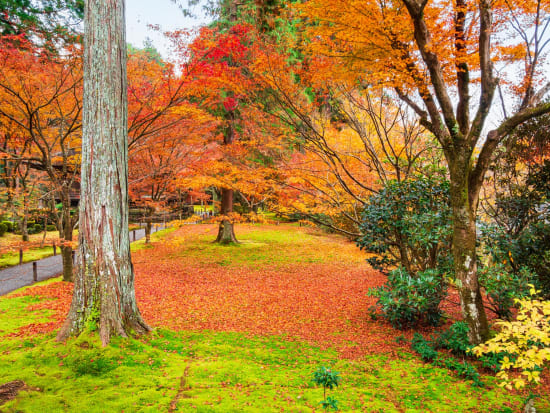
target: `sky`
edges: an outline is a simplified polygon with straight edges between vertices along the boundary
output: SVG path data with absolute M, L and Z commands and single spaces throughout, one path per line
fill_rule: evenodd
M 178 5 L 171 0 L 126 0 L 126 30 L 127 42 L 130 43 L 135 47 L 142 48 L 144 42 L 147 38 L 151 39 L 154 45 L 164 58 L 169 58 L 169 44 L 163 37 L 161 32 L 149 29 L 147 25 L 159 25 L 162 31 L 169 31 L 177 29 L 190 29 L 208 23 L 206 18 L 193 19 L 184 16 Z

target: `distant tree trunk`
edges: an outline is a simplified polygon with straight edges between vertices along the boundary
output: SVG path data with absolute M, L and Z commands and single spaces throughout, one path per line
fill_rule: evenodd
M 28 217 L 26 211 L 24 211 L 23 215 L 20 221 L 20 228 L 22 239 L 22 241 L 27 242 L 29 241 L 28 227 L 27 223 L 28 221 Z
M 233 222 L 226 218 L 224 218 L 220 223 L 217 237 L 215 242 L 223 244 L 236 243 L 238 242 L 235 236 Z M 234 197 L 234 193 L 233 189 L 226 188 L 222 188 L 221 195 L 221 215 L 226 217 L 233 212 Z M 234 140 L 235 135 L 234 124 L 235 115 L 232 110 L 227 113 L 227 120 L 228 124 L 224 134 L 224 145 L 230 145 Z
M 146 220 L 145 233 L 145 242 L 146 244 L 150 243 L 151 232 L 152 226 L 152 221 L 151 217 L 148 217 Z
M 220 223 L 217 237 L 216 242 L 221 244 L 236 243 L 238 242 L 235 236 L 233 223 L 228 219 L 223 219 Z M 224 217 L 233 212 L 233 205 L 234 191 L 231 189 L 222 188 L 222 192 L 221 213 Z
M 127 336 L 131 331 L 140 334 L 150 330 L 143 320 L 138 309 L 135 296 L 133 267 L 131 261 L 128 222 L 127 119 L 126 48 L 124 25 L 124 0 L 85 0 L 83 128 L 82 143 L 81 192 L 79 230 L 79 270 L 76 276 L 72 303 L 65 323 L 58 334 L 58 340 L 62 340 L 71 335 L 77 335 L 85 329 L 98 330 L 103 345 L 107 345 L 113 335 Z
M 69 189 L 65 186 L 60 190 L 62 209 L 58 227 L 60 237 L 66 242 L 60 246 L 62 259 L 63 271 L 63 281 L 70 282 L 74 281 L 73 272 L 72 247 L 71 243 L 73 239 L 73 224 L 70 212 L 71 212 L 70 195 Z
M 22 241 L 27 242 L 29 241 L 28 226 L 28 210 L 27 195 L 25 194 L 26 188 L 24 184 L 23 185 L 23 192 L 24 190 L 23 199 L 23 215 L 20 221 L 20 228 L 22 237 Z

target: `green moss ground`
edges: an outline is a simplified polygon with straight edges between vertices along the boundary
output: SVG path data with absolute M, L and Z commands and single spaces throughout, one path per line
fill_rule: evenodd
M 45 258 L 53 255 L 53 249 L 51 245 L 43 248 L 37 248 L 33 249 L 25 250 L 23 254 L 23 263 L 31 262 Z M 0 269 L 9 267 L 19 265 L 19 252 L 10 252 L 0 255 Z M 59 246 L 58 248 L 58 253 L 60 253 Z
M 320 237 L 313 232 L 289 231 L 253 231 L 247 230 L 243 232 L 237 232 L 238 244 L 223 245 L 212 242 L 214 237 L 210 234 L 200 236 L 182 241 L 178 245 L 178 254 L 168 256 L 173 259 L 192 257 L 194 262 L 202 264 L 210 264 L 214 263 L 224 266 L 240 266 L 244 265 L 256 267 L 264 265 L 313 263 L 334 263 L 343 254 L 335 248 L 342 246 L 342 239 L 332 240 L 330 238 Z M 246 225 L 246 229 L 254 228 L 254 225 Z M 323 254 L 318 253 L 322 247 Z
M 447 371 L 423 363 L 411 354 L 403 353 L 399 360 L 392 360 L 382 355 L 371 356 L 359 361 L 339 360 L 333 350 L 322 350 L 303 343 L 286 341 L 283 337 L 255 337 L 234 333 L 194 332 L 177 333 L 165 330 L 158 330 L 141 339 L 114 339 L 109 347 L 102 348 L 97 338 L 90 333 L 64 343 L 56 343 L 53 334 L 24 339 L 7 337 L 10 332 L 31 321 L 45 321 L 48 313 L 29 313 L 26 307 L 39 299 L 32 297 L 0 298 L 0 375 L 2 383 L 22 379 L 30 388 L 0 407 L 1 412 L 151 412 L 170 411 L 171 407 L 183 412 L 257 412 L 280 411 L 302 412 L 321 411 L 318 404 L 322 398 L 322 390 L 311 383 L 312 372 L 320 365 L 333 366 L 343 377 L 342 385 L 330 394 L 340 402 L 342 411 L 397 412 L 472 412 L 476 411 L 507 412 L 517 411 L 522 399 L 509 395 L 496 386 L 492 378 L 486 377 L 487 387 L 477 388 L 456 378 Z

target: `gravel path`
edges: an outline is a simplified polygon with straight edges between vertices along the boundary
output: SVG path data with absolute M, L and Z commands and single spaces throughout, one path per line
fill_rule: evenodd
M 32 262 L 20 265 L 10 267 L 0 271 L 0 295 L 4 295 L 22 287 L 34 284 L 33 277 L 33 271 Z M 43 281 L 56 276 L 62 273 L 62 259 L 61 255 L 52 256 L 36 261 L 37 265 L 37 277 L 38 281 Z M 137 229 L 135 232 L 135 241 L 145 237 L 145 229 Z M 161 229 L 159 225 L 156 229 L 154 225 L 151 232 L 155 232 Z M 134 235 L 132 231 L 130 234 L 130 241 L 134 241 Z

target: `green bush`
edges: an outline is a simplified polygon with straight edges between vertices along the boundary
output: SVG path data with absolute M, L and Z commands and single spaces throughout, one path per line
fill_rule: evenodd
M 438 267 L 443 273 L 451 270 L 450 242 L 451 238 L 451 213 L 449 203 L 449 183 L 445 178 L 437 176 L 420 176 L 413 179 L 402 181 L 390 181 L 376 194 L 370 197 L 362 213 L 361 234 L 357 241 L 358 247 L 377 255 L 366 260 L 376 269 L 387 270 L 396 266 L 402 266 L 413 276 L 416 272 Z
M 509 271 L 507 267 L 502 263 L 497 265 L 484 268 L 479 272 L 479 278 L 480 284 L 484 287 L 488 297 L 491 299 L 489 304 L 498 316 L 501 318 L 509 319 L 511 315 L 511 309 L 514 305 L 514 299 L 519 298 L 528 297 L 530 288 L 529 284 L 536 283 L 537 278 L 535 274 L 526 267 L 522 267 L 516 272 Z
M 43 225 L 41 224 L 34 224 L 34 232 L 37 233 L 42 232 L 44 229 Z
M 0 237 L 1 237 L 6 233 L 7 229 L 6 225 L 4 223 L 0 223 Z
M 12 222 L 10 221 L 2 221 L 1 223 L 5 225 L 7 229 L 6 228 L 6 232 L 13 232 L 14 228 L 14 226 Z
M 522 267 L 527 267 L 537 275 L 537 283 L 543 297 L 550 298 L 550 160 L 545 160 L 542 164 L 529 165 L 525 181 L 508 186 L 510 179 L 507 175 L 500 180 L 500 187 L 504 188 L 501 192 L 497 193 L 492 214 L 492 222 L 480 225 L 482 246 L 485 254 L 491 257 L 493 262 L 506 264 L 516 275 Z M 516 162 L 512 162 L 514 174 Z
M 433 339 L 434 346 L 438 349 L 442 348 L 450 350 L 454 355 L 465 356 L 472 347 L 469 343 L 468 335 L 469 329 L 467 324 L 463 321 L 457 321 L 450 326 L 448 330 L 444 331 Z
M 441 317 L 440 302 L 446 295 L 446 284 L 437 270 L 430 269 L 420 272 L 414 277 L 410 275 L 401 267 L 389 273 L 387 282 L 383 286 L 371 289 L 368 294 L 378 298 L 375 309 L 379 310 L 382 316 L 388 320 L 395 327 L 401 329 L 412 327 L 419 324 L 437 325 Z
M 52 224 L 48 224 L 46 227 L 46 230 L 49 231 L 55 231 L 57 230 L 56 226 Z

